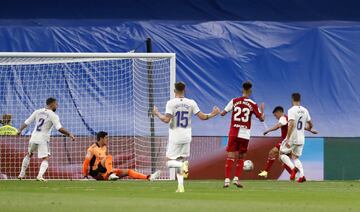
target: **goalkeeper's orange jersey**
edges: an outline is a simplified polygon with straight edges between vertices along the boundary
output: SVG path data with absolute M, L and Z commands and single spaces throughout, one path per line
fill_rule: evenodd
M 106 158 L 107 154 L 107 147 L 105 146 L 100 147 L 97 143 L 96 143 L 92 145 L 87 149 L 87 153 L 83 166 L 83 172 L 84 176 L 87 176 L 88 174 L 88 168 L 90 164 L 91 171 L 92 170 L 96 170 L 98 166 L 102 159 Z

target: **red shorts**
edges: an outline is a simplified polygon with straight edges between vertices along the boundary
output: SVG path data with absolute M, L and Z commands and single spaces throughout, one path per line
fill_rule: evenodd
M 281 145 L 284 139 L 285 138 L 281 138 L 281 139 L 274 147 L 278 149 L 279 151 L 281 146 Z
M 276 147 L 279 151 L 282 143 L 282 141 L 281 141 L 279 142 L 275 145 L 275 149 Z
M 239 138 L 235 136 L 229 136 L 228 140 L 228 144 L 226 150 L 228 152 L 237 152 L 237 151 L 241 153 L 245 153 L 247 152 L 249 140 L 247 139 Z

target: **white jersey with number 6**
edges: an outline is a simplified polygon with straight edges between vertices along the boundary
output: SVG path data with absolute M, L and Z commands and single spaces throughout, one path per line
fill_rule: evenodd
M 290 142 L 297 145 L 303 145 L 305 140 L 305 132 L 304 134 L 305 127 L 308 121 L 312 121 L 310 115 L 308 111 L 305 107 L 299 106 L 292 106 L 288 111 L 288 120 L 294 120 L 294 127 L 289 139 Z
M 192 135 L 191 126 L 191 118 L 193 114 L 197 114 L 200 110 L 197 104 L 194 100 L 186 98 L 175 98 L 168 101 L 166 105 L 166 114 L 172 115 L 172 119 L 170 123 L 169 132 L 169 142 L 176 143 L 190 143 Z
M 57 130 L 58 130 L 62 127 L 57 114 L 51 110 L 44 108 L 34 111 L 32 114 L 24 123 L 29 126 L 34 120 L 35 122 L 35 127 L 33 131 L 29 142 L 32 143 L 40 144 L 45 143 L 50 141 L 50 139 L 51 131 L 54 125 Z

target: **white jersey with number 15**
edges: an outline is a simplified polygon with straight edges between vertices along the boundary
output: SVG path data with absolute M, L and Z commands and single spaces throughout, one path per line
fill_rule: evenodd
M 289 139 L 289 141 L 295 144 L 299 145 L 303 145 L 305 141 L 305 134 L 304 132 L 307 122 L 312 120 L 311 119 L 310 114 L 306 108 L 301 106 L 292 106 L 288 111 L 288 120 L 294 120 L 294 127 Z
M 175 98 L 168 101 L 166 105 L 166 114 L 172 115 L 172 119 L 170 123 L 169 132 L 169 142 L 180 143 L 187 143 L 191 142 L 192 133 L 191 130 L 191 118 L 193 114 L 197 114 L 200 110 L 197 104 L 194 100 L 186 98 Z
M 40 143 L 45 143 L 50 141 L 50 139 L 51 131 L 54 125 L 57 130 L 58 130 L 62 127 L 57 114 L 51 110 L 44 108 L 34 111 L 32 114 L 24 123 L 29 126 L 34 120 L 35 122 L 35 127 L 32 133 L 30 140 L 31 143 L 42 144 Z

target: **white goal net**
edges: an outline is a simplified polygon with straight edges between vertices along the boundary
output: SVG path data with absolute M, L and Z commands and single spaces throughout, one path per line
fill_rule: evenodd
M 166 102 L 171 97 L 175 78 L 175 54 L 171 53 L 0 53 L 0 115 L 11 114 L 11 125 L 18 128 L 34 110 L 45 107 L 45 101 L 49 96 L 58 99 L 59 107 L 57 113 L 63 126 L 77 136 L 77 140 L 73 141 L 60 135 L 54 128 L 50 144 L 51 156 L 45 178 L 52 179 L 80 179 L 82 175 L 82 165 L 87 148 L 95 141 L 95 133 L 101 130 L 109 133 L 109 153 L 113 156 L 114 168 L 130 168 L 148 174 L 159 169 L 163 171 L 161 178 L 168 179 L 169 173 L 165 166 L 165 153 L 167 142 L 168 126 L 151 117 L 149 113 L 152 105 L 158 106 L 160 111 L 164 111 Z M 15 179 L 19 173 L 22 159 L 27 152 L 29 136 L 34 128 L 33 124 L 26 129 L 21 137 L 5 135 L 0 136 L 0 178 Z M 26 178 L 35 178 L 38 172 L 40 160 L 36 154 L 32 157 L 27 173 Z

